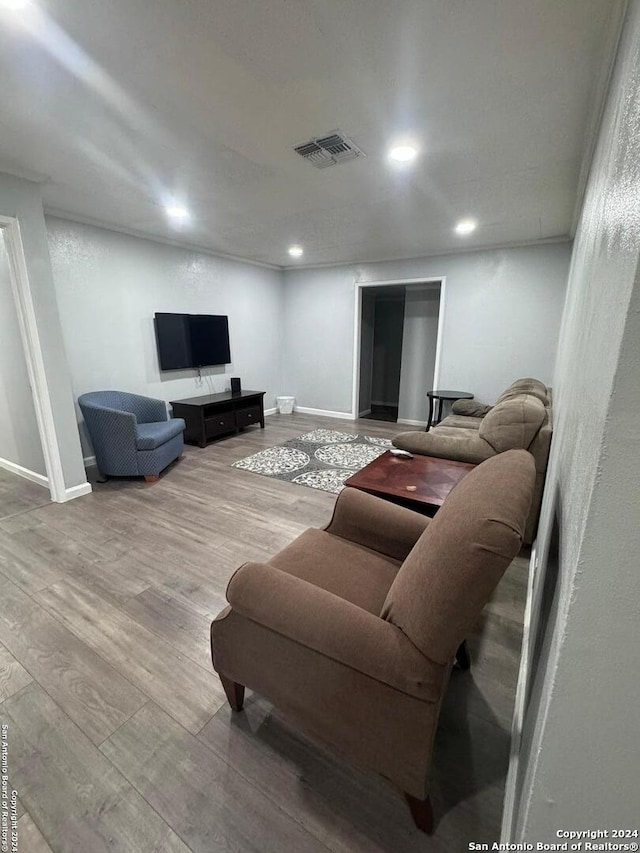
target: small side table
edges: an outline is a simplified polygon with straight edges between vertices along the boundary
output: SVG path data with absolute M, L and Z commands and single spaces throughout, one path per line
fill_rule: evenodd
M 427 424 L 425 431 L 427 431 L 433 426 L 437 425 L 442 419 L 443 402 L 448 401 L 455 401 L 461 399 L 473 399 L 474 395 L 467 392 L 448 390 L 432 390 L 426 393 L 429 400 L 429 412 Z M 433 421 L 434 405 L 434 401 L 437 401 L 437 418 Z

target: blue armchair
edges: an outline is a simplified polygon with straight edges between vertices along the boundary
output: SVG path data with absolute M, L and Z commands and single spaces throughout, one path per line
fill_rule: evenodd
M 165 467 L 180 455 L 184 447 L 183 438 L 185 423 L 181 418 L 168 418 L 166 405 L 164 401 L 119 391 L 97 391 L 81 395 L 78 400 L 95 452 L 98 469 L 105 476 L 144 476 L 147 482 L 154 482 Z

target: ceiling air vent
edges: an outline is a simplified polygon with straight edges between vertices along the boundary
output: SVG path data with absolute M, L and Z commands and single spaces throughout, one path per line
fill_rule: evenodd
M 338 129 L 322 137 L 316 137 L 304 143 L 295 146 L 293 150 L 317 168 L 325 168 L 357 158 L 366 156 L 362 150 L 358 148 L 352 140 L 347 137 Z

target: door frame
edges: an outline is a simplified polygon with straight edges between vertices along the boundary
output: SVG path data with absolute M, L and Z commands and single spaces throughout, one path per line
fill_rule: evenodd
M 351 418 L 355 420 L 358 416 L 359 383 L 361 356 L 362 296 L 364 288 L 387 286 L 407 286 L 425 284 L 440 284 L 440 295 L 438 321 L 435 364 L 432 388 L 437 389 L 440 374 L 445 310 L 446 275 L 403 279 L 354 281 L 354 322 L 353 355 L 352 398 Z M 417 422 L 413 425 L 420 426 L 427 422 Z
M 45 368 L 42 350 L 19 222 L 17 218 L 0 215 L 0 230 L 4 238 L 9 264 L 10 280 L 36 416 L 45 462 L 47 477 L 15 466 L 16 473 L 48 487 L 53 501 L 62 502 L 69 500 L 65 485 L 63 468 L 56 430 L 52 403 Z

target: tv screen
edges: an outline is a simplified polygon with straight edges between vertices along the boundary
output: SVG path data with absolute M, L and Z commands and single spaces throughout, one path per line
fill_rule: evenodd
M 228 317 L 221 315 L 199 315 L 155 313 L 155 325 L 159 359 L 161 370 L 169 370 L 209 366 L 229 363 L 231 361 L 228 326 Z
M 192 366 L 197 367 L 224 364 L 231 362 L 228 326 L 228 317 L 220 315 L 189 315 L 189 321 L 192 361 Z

